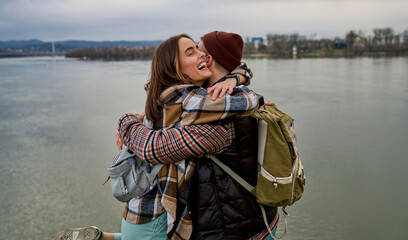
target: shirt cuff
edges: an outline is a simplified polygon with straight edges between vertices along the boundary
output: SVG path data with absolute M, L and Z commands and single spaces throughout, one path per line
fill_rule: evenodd
M 142 124 L 140 120 L 139 120 L 135 114 L 128 113 L 121 116 L 118 121 L 118 131 L 124 130 L 123 129 L 128 127 L 128 126 L 133 124 L 138 123 Z

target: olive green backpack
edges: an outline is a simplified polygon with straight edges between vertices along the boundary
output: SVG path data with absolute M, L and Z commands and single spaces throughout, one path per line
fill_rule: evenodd
M 284 216 L 288 215 L 285 208 L 300 199 L 304 191 L 305 177 L 303 167 L 301 163 L 296 145 L 296 134 L 294 128 L 294 119 L 277 108 L 276 105 L 264 105 L 256 112 L 251 116 L 258 119 L 258 161 L 259 167 L 257 184 L 253 187 L 214 156 L 210 154 L 210 158 L 228 173 L 238 182 L 255 196 L 260 205 L 264 215 L 264 219 L 270 233 L 272 234 L 268 224 L 266 220 L 266 216 L 262 205 L 277 207 L 283 207 Z M 286 217 L 284 234 L 286 233 Z

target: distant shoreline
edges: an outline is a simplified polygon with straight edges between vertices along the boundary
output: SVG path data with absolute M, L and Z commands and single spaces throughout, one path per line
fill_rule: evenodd
M 24 52 L 20 53 L 12 52 L 0 52 L 0 58 L 11 58 L 28 57 L 32 57 L 49 56 L 64 56 L 65 53 L 29 53 Z
M 259 52 L 255 53 L 244 54 L 244 58 L 266 58 L 285 59 L 300 58 L 298 59 L 305 58 L 347 58 L 370 57 L 408 57 L 408 51 L 402 52 L 388 52 L 384 51 L 378 52 L 365 52 L 356 54 L 352 53 L 348 53 L 347 51 L 342 50 L 334 52 L 314 51 L 299 54 L 295 57 L 291 54 L 283 56 L 277 56 L 276 54 L 266 53 Z
M 295 33 L 289 34 L 280 34 L 278 33 L 268 34 L 264 37 L 247 37 L 245 40 L 243 55 L 246 58 L 271 58 L 280 59 L 303 58 L 343 58 L 366 57 L 383 57 L 408 56 L 408 29 L 400 33 L 395 31 L 389 27 L 383 28 L 373 28 L 373 35 L 367 35 L 362 32 L 358 32 L 351 30 L 345 34 L 344 38 L 337 37 L 333 39 L 326 38 L 316 39 L 313 36 L 309 37 Z M 85 60 L 119 61 L 128 60 L 144 60 L 151 59 L 155 48 L 162 42 L 161 40 L 149 41 L 91 41 L 73 40 L 50 42 L 46 42 L 36 39 L 30 40 L 0 41 L 0 58 L 40 56 L 52 56 L 54 55 Z
M 243 58 L 252 59 L 260 58 L 279 59 L 291 59 L 295 58 L 299 59 L 306 58 L 348 58 L 371 57 L 375 58 L 378 57 L 408 57 L 408 51 L 389 52 L 385 51 L 371 52 L 360 52 L 356 53 L 345 50 L 328 51 L 320 50 L 315 50 L 297 54 L 297 56 L 293 58 L 293 54 L 279 55 L 271 53 L 260 52 L 250 53 L 244 53 Z M 125 56 L 121 57 L 107 56 L 100 56 L 94 57 L 83 55 L 69 56 L 65 53 L 61 52 L 52 53 L 48 52 L 44 53 L 8 52 L 0 52 L 0 58 L 9 58 L 32 57 L 40 57 L 63 56 L 66 58 L 73 58 L 81 60 L 90 61 L 94 60 L 111 61 L 121 61 L 144 60 L 151 60 L 151 56 L 149 54 L 141 56 Z

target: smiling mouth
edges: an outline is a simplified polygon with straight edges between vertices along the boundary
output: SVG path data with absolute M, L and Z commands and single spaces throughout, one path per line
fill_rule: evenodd
M 205 62 L 201 63 L 198 67 L 198 70 L 202 70 L 207 66 L 207 62 Z

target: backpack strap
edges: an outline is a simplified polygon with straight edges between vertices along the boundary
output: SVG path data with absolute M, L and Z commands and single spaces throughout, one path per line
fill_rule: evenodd
M 236 173 L 229 167 L 220 161 L 218 158 L 213 155 L 208 155 L 209 159 L 210 158 L 220 167 L 227 173 L 236 181 L 241 185 L 247 190 L 250 192 L 255 187 L 251 185 Z
M 283 207 L 282 210 L 284 214 L 284 220 L 285 226 L 283 234 L 280 236 L 273 235 L 272 231 L 267 221 L 266 212 L 263 206 L 263 205 L 258 203 L 261 209 L 262 214 L 263 216 L 264 222 L 267 227 L 269 234 L 275 239 L 281 239 L 286 235 L 287 231 L 287 221 L 286 216 L 290 216 L 289 215 L 285 210 L 286 206 Z
M 251 185 L 229 167 L 220 161 L 216 156 L 212 155 L 206 155 L 212 160 L 227 173 L 236 181 L 247 190 L 250 192 L 254 187 Z M 286 215 L 288 215 L 285 210 L 286 206 L 283 208 L 285 225 L 284 233 L 280 237 L 274 236 L 267 220 L 267 218 L 265 210 L 263 206 L 264 205 L 258 204 L 260 207 L 265 225 L 268 230 L 269 234 L 273 237 L 277 239 L 279 239 L 283 238 L 287 231 L 287 224 Z
M 153 178 L 157 177 L 156 176 L 163 166 L 163 164 L 158 164 L 154 166 L 150 173 L 150 174 L 152 177 Z
M 154 166 L 150 173 L 150 175 L 156 182 L 156 184 L 158 187 L 159 192 L 163 195 L 163 191 L 159 183 L 157 175 L 158 173 L 164 165 L 165 164 L 158 164 Z

